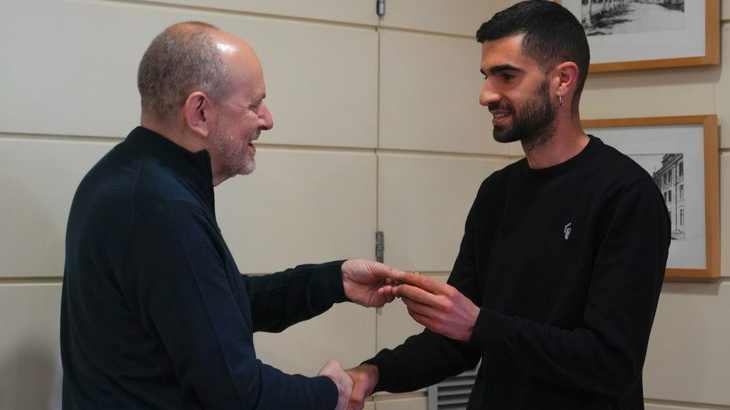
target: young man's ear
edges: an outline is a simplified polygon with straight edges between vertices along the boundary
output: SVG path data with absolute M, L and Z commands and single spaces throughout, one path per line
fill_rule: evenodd
M 557 85 L 558 93 L 562 95 L 572 94 L 570 91 L 574 90 L 578 82 L 579 72 L 578 66 L 573 62 L 568 61 L 558 65 L 556 68 L 557 78 Z
M 185 125 L 193 132 L 203 137 L 207 137 L 209 135 L 211 124 L 213 117 L 213 108 L 210 100 L 204 92 L 200 91 L 195 92 L 190 94 L 185 102 L 184 109 Z

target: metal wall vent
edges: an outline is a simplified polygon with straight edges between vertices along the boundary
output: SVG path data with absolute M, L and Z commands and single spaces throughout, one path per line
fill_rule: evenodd
M 439 383 L 428 388 L 428 410 L 465 410 L 467 405 L 468 400 L 475 381 L 478 366 L 473 369 L 456 376 L 446 379 Z

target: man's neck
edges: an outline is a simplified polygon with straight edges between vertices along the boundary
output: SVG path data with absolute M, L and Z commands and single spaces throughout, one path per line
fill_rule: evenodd
M 523 149 L 527 158 L 528 164 L 531 169 L 542 169 L 554 166 L 564 162 L 579 154 L 588 144 L 589 138 L 579 126 L 577 129 L 563 130 L 557 129 L 554 135 L 550 139 L 540 144 L 527 145 L 530 143 L 523 143 Z
M 191 152 L 195 153 L 205 149 L 204 141 L 194 135 L 188 135 L 183 131 L 179 130 L 175 130 L 170 127 L 164 126 L 158 122 L 146 120 L 143 118 L 140 125 L 143 127 L 155 132 L 160 135 Z

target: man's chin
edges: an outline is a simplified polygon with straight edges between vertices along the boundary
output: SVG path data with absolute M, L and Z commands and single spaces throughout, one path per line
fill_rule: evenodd
M 494 140 L 500 143 L 509 143 L 514 142 L 519 140 L 519 138 L 517 138 L 511 133 L 510 133 L 506 130 L 504 131 L 495 129 L 493 133 L 493 136 Z
M 239 175 L 243 175 L 243 176 L 252 174 L 255 171 L 256 167 L 256 163 L 252 162 L 247 164 L 240 170 Z

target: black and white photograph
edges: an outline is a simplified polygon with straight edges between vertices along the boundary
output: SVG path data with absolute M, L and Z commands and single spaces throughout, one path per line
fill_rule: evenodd
M 582 120 L 584 130 L 633 159 L 651 176 L 663 198 L 671 221 L 671 235 L 672 239 L 667 266 L 667 275 L 675 277 L 716 277 L 719 264 L 719 230 L 717 222 L 719 215 L 719 196 L 718 131 L 716 115 L 699 115 L 695 116 L 684 116 Z
M 590 71 L 615 71 L 719 64 L 720 60 L 720 0 L 553 0 L 559 2 L 581 21 L 587 36 L 591 51 Z
M 653 178 L 662 193 L 671 221 L 671 236 L 674 241 L 685 239 L 685 196 L 684 157 L 683 153 L 672 153 L 668 154 L 655 154 L 633 155 L 630 157 L 644 168 Z
M 581 19 L 583 25 L 588 36 L 609 35 L 617 35 L 629 33 L 649 32 L 683 30 L 685 26 L 685 0 L 582 0 Z

